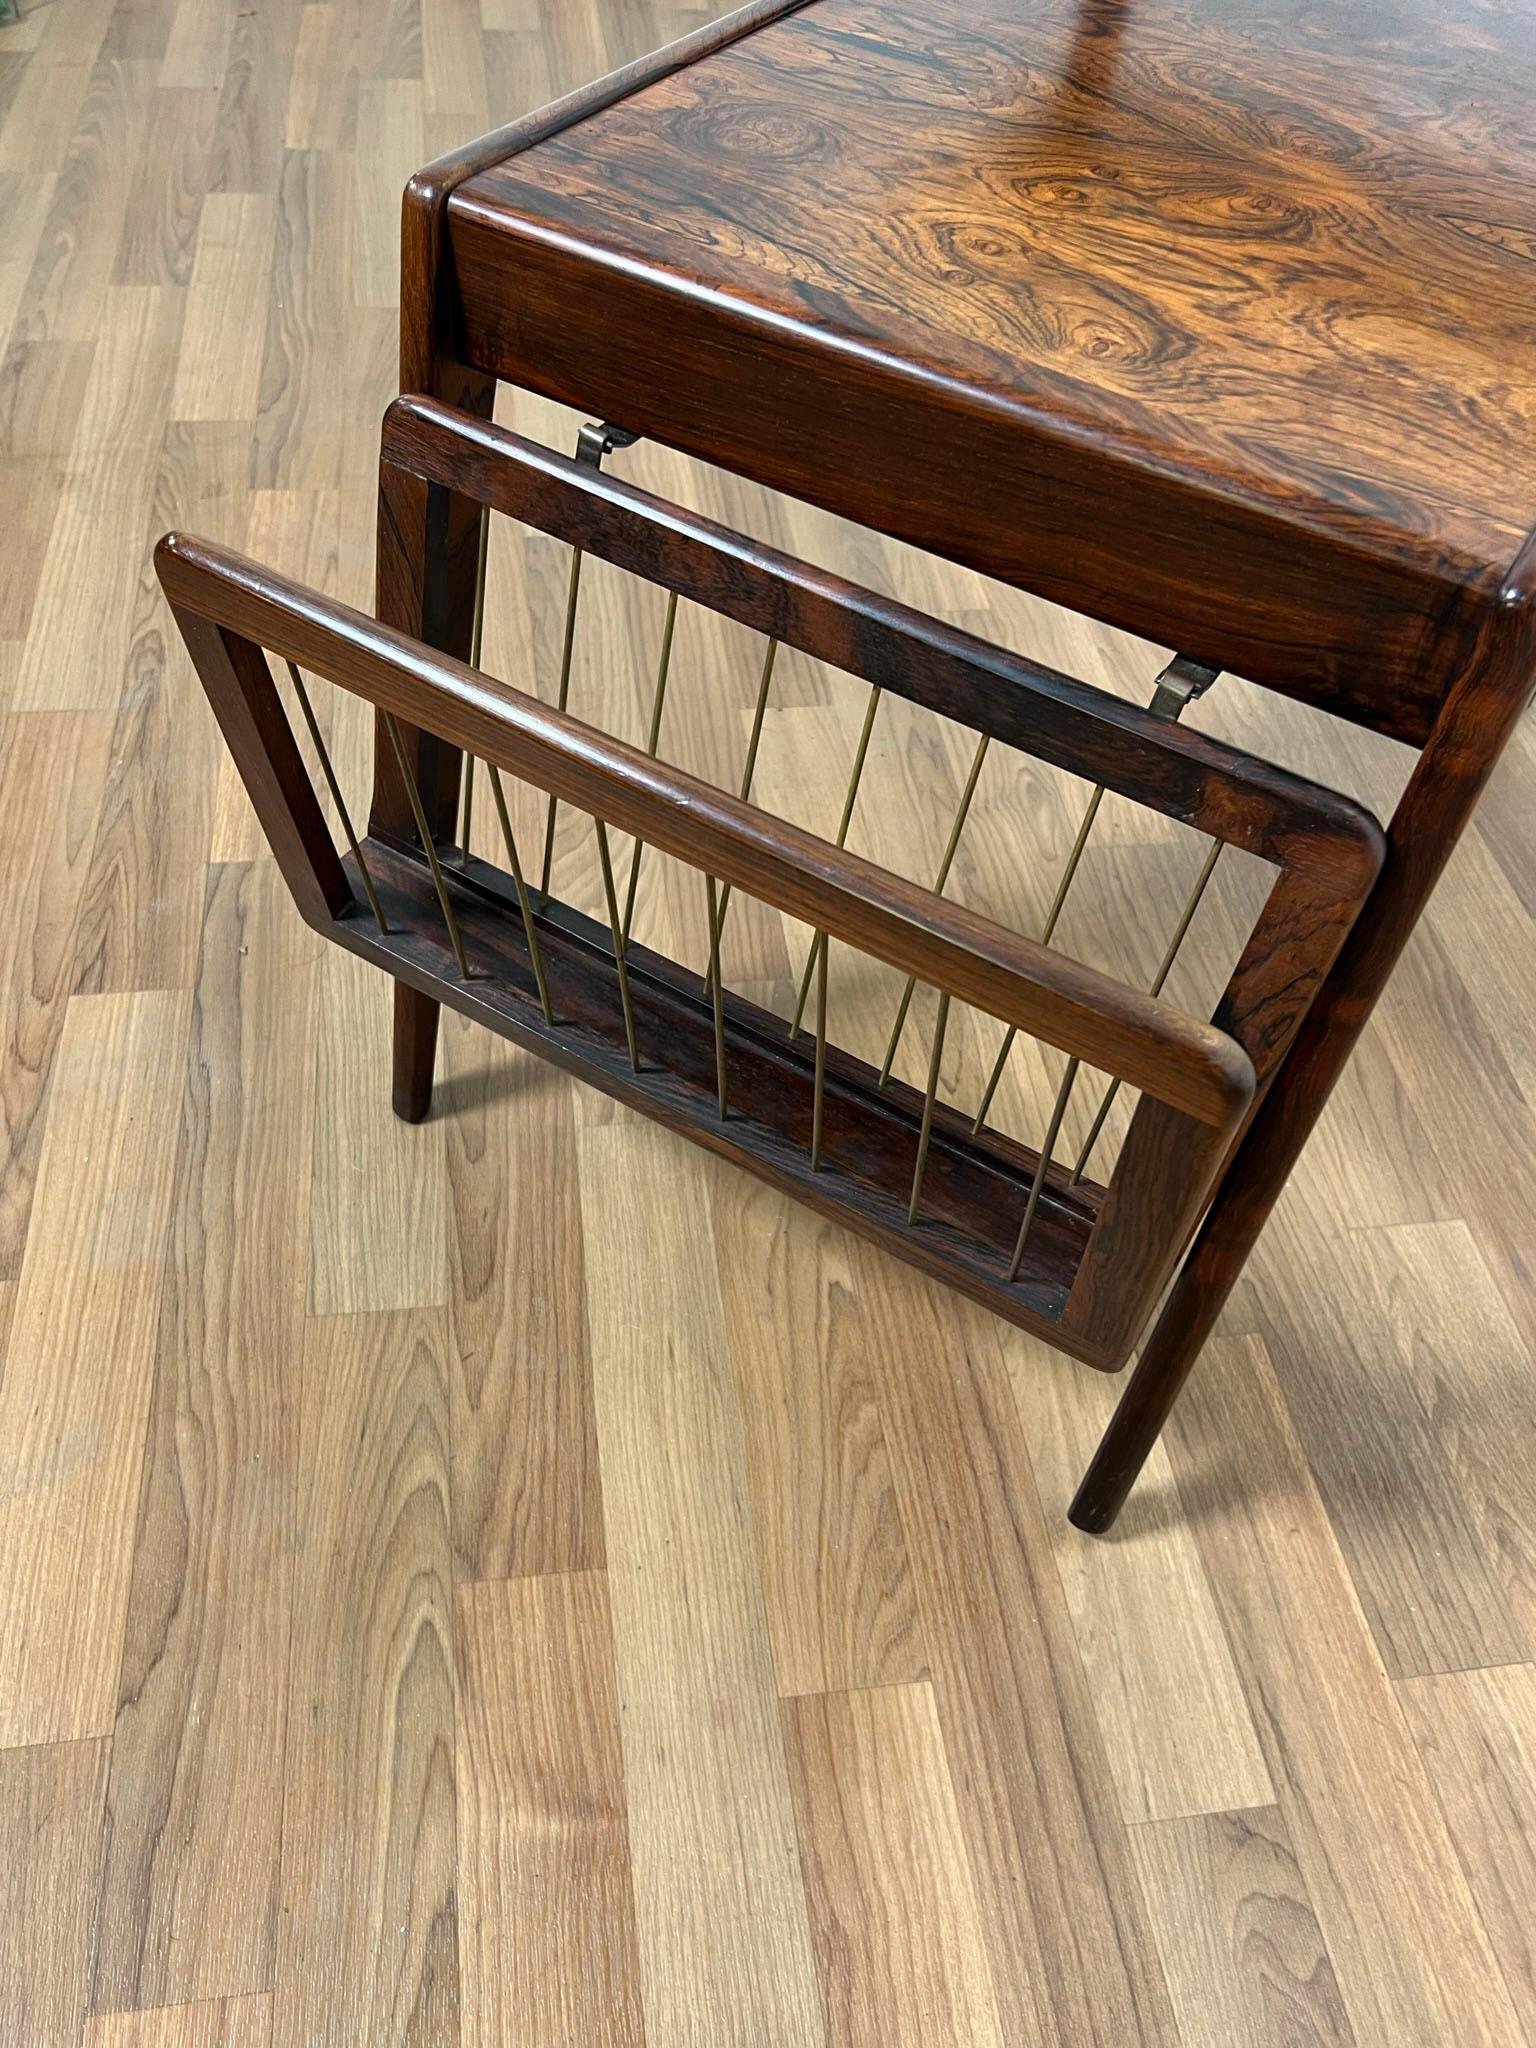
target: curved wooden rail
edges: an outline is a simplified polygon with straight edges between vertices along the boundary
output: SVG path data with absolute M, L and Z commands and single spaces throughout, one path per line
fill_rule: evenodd
M 525 694 L 211 542 L 173 532 L 155 550 L 159 578 L 174 608 L 254 643 L 572 804 L 1009 1023 L 1211 1127 L 1233 1130 L 1256 1086 L 1252 1062 L 1227 1034 L 782 821 Z

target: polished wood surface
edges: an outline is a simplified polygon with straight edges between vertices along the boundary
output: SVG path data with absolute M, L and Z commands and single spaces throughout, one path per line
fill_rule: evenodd
M 1281 873 L 1262 918 L 1273 947 L 1255 929 L 1218 1007 L 1233 1036 L 971 913 L 650 757 L 226 550 L 173 534 L 155 552 L 159 577 L 282 872 L 307 923 L 432 1000 L 449 1003 L 819 1207 L 1093 1364 L 1118 1367 L 1162 1288 L 1252 1102 L 1258 1073 L 1278 1056 L 1376 874 L 1381 838 L 1363 812 L 1266 769 L 1259 786 L 1289 821 L 1302 868 Z M 463 746 L 537 793 L 547 792 L 847 944 L 859 971 L 882 961 L 1140 1091 L 1141 1099 L 1108 1184 L 1069 1189 L 1058 1166 L 1027 1270 L 1008 1260 L 1040 1155 L 969 1134 L 954 1110 L 925 1112 L 922 1099 L 832 1047 L 786 1046 L 775 1020 L 725 992 L 718 1013 L 679 964 L 627 944 L 622 976 L 597 930 L 551 899 L 526 926 L 511 875 L 447 852 L 457 909 L 417 847 L 370 835 L 347 870 L 339 860 L 266 665 L 265 647 L 423 732 Z M 580 513 L 577 466 L 503 435 L 504 472 L 562 481 Z M 1218 827 L 1248 764 L 1196 742 L 1213 760 L 1199 824 Z M 919 1129 L 935 1124 L 922 1222 L 909 1206 Z M 1099 729 L 1094 693 L 1082 689 L 1065 725 Z M 678 523 L 683 516 L 631 490 L 618 503 Z M 386 525 L 404 476 L 386 461 L 382 501 Z M 1285 966 L 1280 981 L 1247 965 L 1274 952 Z M 871 665 L 900 690 L 900 666 L 871 656 Z M 380 915 L 362 919 L 365 873 Z M 1307 878 L 1308 867 L 1336 875 L 1334 890 Z M 842 608 L 875 603 L 850 587 Z M 1063 709 L 1045 693 L 1044 719 Z
M 1385 0 L 1364 9 L 1257 0 L 1058 0 L 1026 10 L 988 0 L 813 0 L 717 51 L 529 139 L 454 188 L 447 210 L 464 331 L 455 354 L 1043 592 L 1190 650 L 1409 737 L 1422 737 L 1447 679 L 1438 665 L 1465 610 L 1492 603 L 1536 518 L 1527 454 L 1536 374 L 1528 279 L 1536 222 L 1527 109 L 1536 79 L 1536 14 L 1526 0 Z
M 529 2038 L 678 2044 L 932 2040 L 931 2014 L 1002 2041 L 1065 2048 L 1506 2048 L 1536 2040 L 1528 1931 L 1532 1655 L 1536 1149 L 1536 734 L 1520 727 L 1111 1543 L 1079 1538 L 1064 1511 L 1115 1390 L 780 1196 L 445 1011 L 435 1115 L 417 1128 L 387 1113 L 388 1007 L 367 964 L 313 939 L 290 901 L 147 568 L 153 537 L 180 523 L 370 610 L 380 417 L 399 387 L 391 275 L 406 168 L 698 25 L 698 10 L 630 0 L 26 0 L 0 45 L 0 875 L 0 1557 L 37 1645 L 66 1642 L 80 1567 L 106 1572 L 49 1703 L 11 1688 L 0 1768 L 0 2039 L 37 2048 L 490 2048 L 515 1998 Z M 1139 704 L 1164 655 L 644 445 L 616 473 Z M 1035 931 L 1081 811 L 1082 786 L 1007 768 L 993 750 L 951 885 L 957 903 Z M 1101 971 L 1145 979 L 1199 847 L 1111 799 L 1063 941 Z M 952 727 L 895 705 L 882 713 L 850 848 L 929 884 L 968 763 Z M 834 817 L 863 708 L 856 685 L 796 655 L 765 718 L 761 799 L 810 830 Z M 738 769 L 759 668 L 739 628 L 684 610 L 662 758 L 717 783 Z M 1226 677 L 1191 723 L 1391 810 L 1407 758 Z M 593 570 L 571 711 L 641 743 L 660 601 Z M 496 521 L 486 666 L 550 699 L 566 560 Z M 211 197 L 265 194 L 277 232 L 239 322 L 196 324 L 197 374 L 180 374 Z M 769 1007 L 802 968 L 804 928 L 734 906 L 728 966 Z M 639 943 L 702 958 L 698 882 L 658 855 L 641 892 Z M 1246 911 L 1240 858 L 1195 930 L 1173 999 L 1195 1008 Z M 313 691 L 355 817 L 367 809 L 372 737 L 358 705 Z M 898 988 L 833 980 L 833 1027 L 878 1061 Z M 953 1023 L 944 1094 L 974 1102 L 995 1046 Z M 596 911 L 590 831 L 561 815 L 557 880 Z M 1008 1128 L 1037 1133 L 1059 1071 L 1021 1059 Z M 507 424 L 569 453 L 578 420 L 503 393 Z M 174 390 L 250 401 L 250 331 L 262 335 L 255 409 L 181 420 Z M 105 1144 L 139 1157 L 138 1199 L 112 1203 L 91 1160 Z M 539 1890 L 552 1869 L 590 1886 L 566 1901 Z M 901 1068 L 922 1080 L 931 1009 Z M 475 846 L 496 851 L 482 787 Z
M 307 919 L 327 930 L 360 904 L 342 870 L 269 674 L 254 653 L 263 646 L 410 722 L 430 727 L 486 761 L 807 922 L 826 927 L 894 968 L 930 976 L 985 1013 L 1103 1067 L 1202 1123 L 1230 1129 L 1253 1095 L 1253 1064 L 1226 1034 L 1019 934 L 1010 933 L 866 861 L 509 688 L 214 544 L 172 534 L 155 551 L 160 580 L 235 752 L 248 724 L 261 727 L 261 753 L 236 756 L 278 861 Z M 1346 847 L 1363 895 L 1372 876 L 1370 829 L 1361 819 L 1359 840 Z M 274 756 L 305 776 L 300 790 L 266 768 Z M 243 670 L 262 678 L 248 694 Z

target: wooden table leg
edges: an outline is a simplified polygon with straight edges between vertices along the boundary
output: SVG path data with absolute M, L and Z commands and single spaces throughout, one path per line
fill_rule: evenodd
M 1522 711 L 1532 662 L 1530 597 L 1536 589 L 1536 555 L 1528 551 L 1511 573 L 1502 616 L 1484 644 L 1471 647 L 1461 680 L 1449 694 L 1392 820 L 1384 872 L 1233 1159 L 1070 1507 L 1070 1521 L 1092 1534 L 1111 1528 L 1223 1306 Z
M 379 620 L 462 660 L 469 657 L 481 510 L 477 501 L 396 473 L 380 496 L 376 609 Z M 394 1010 L 392 1102 L 397 1115 L 412 1123 L 423 1119 L 430 1109 L 440 1006 L 437 1001 L 397 981 Z M 462 758 L 460 751 L 417 728 L 401 725 L 401 741 L 434 839 L 452 839 L 456 829 Z M 375 735 L 375 781 L 369 831 L 408 840 L 419 838 L 413 810 L 382 722 Z M 491 388 L 487 382 L 482 409 L 489 415 Z

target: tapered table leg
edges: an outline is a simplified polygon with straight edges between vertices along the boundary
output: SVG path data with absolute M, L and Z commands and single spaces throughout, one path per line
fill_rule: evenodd
M 1233 1158 L 1068 1512 L 1072 1523 L 1090 1533 L 1105 1533 L 1117 1517 L 1388 978 L 1523 709 L 1524 692 L 1511 681 L 1528 682 L 1532 666 L 1530 586 L 1536 584 L 1536 556 L 1532 556 L 1524 582 L 1512 574 L 1505 616 L 1469 655 L 1467 670 L 1448 697 L 1391 821 L 1388 863 Z
M 462 660 L 470 656 L 483 508 L 475 500 L 395 473 L 380 488 L 376 607 L 379 620 Z M 430 1109 L 440 1003 L 402 983 L 395 984 L 392 1106 L 406 1121 L 421 1122 Z M 401 723 L 401 747 L 434 840 L 451 840 L 456 828 L 462 768 L 461 752 L 428 733 Z M 392 743 L 381 725 L 375 740 L 375 780 L 369 830 L 409 841 L 420 837 L 415 810 Z M 488 417 L 493 387 L 483 379 L 473 391 L 459 393 L 460 402 Z
M 440 1005 L 437 1000 L 424 996 L 401 980 L 394 984 L 393 1082 L 392 1099 L 395 1115 L 411 1123 L 422 1122 L 429 1113 L 433 1088 Z

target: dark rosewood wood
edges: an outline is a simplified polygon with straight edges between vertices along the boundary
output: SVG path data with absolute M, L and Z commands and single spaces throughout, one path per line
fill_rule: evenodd
M 1275 887 L 1223 998 L 1219 1022 L 1249 1055 L 1261 1083 L 1272 1072 L 1380 869 L 1385 844 L 1379 824 L 1353 801 L 748 539 L 705 518 L 509 433 L 421 399 L 401 399 L 385 415 L 380 502 L 420 481 L 454 477 L 484 503 L 887 690 L 942 713 L 1278 865 Z
M 293 661 L 413 725 L 429 724 L 449 742 L 811 924 L 829 929 L 892 967 L 912 973 L 1155 1096 L 1202 1123 L 1225 1126 L 1246 1106 L 1254 1087 L 1251 1061 L 1231 1037 L 1197 1020 L 761 810 L 619 740 L 211 543 L 171 534 L 156 549 L 157 572 L 172 603 Z
M 1419 743 L 1428 735 L 1467 631 L 1492 605 L 1536 512 L 1528 455 L 1536 359 L 1528 274 L 1536 236 L 1536 157 L 1527 114 L 1536 86 L 1536 8 L 1530 0 L 1380 0 L 1367 7 L 1318 7 L 1313 0 L 814 0 L 697 61 L 610 91 L 479 151 L 446 200 L 446 243 L 427 302 L 470 366 L 551 394 L 1038 592 Z
M 377 545 L 376 606 L 379 618 L 395 629 L 462 658 L 470 650 L 480 507 L 458 492 L 412 478 L 379 505 Z M 392 1099 L 395 1112 L 406 1121 L 421 1122 L 430 1110 L 439 1019 L 438 1003 L 404 983 L 397 986 L 394 1008 Z M 399 728 L 402 747 L 414 775 L 435 838 L 453 835 L 462 773 L 460 751 L 407 721 Z M 389 736 L 376 721 L 374 791 L 370 814 L 371 829 L 416 840 L 418 831 Z M 489 390 L 477 394 L 489 410 Z
M 1112 1526 L 1280 1193 L 1524 707 L 1536 672 L 1536 548 L 1528 547 L 1514 565 L 1494 614 L 1461 651 L 1460 674 L 1390 824 L 1387 863 L 1370 901 L 1301 1026 L 1277 1083 L 1260 1104 L 1069 1511 L 1075 1525 L 1098 1534 Z
M 437 158 L 412 176 L 403 195 L 401 287 L 401 390 L 436 396 L 480 414 L 490 412 L 485 396 L 492 383 L 485 373 L 471 368 L 450 280 L 453 257 L 447 234 L 447 203 L 465 181 L 693 64 L 768 23 L 798 10 L 808 0 L 750 0 L 750 3 L 551 103 Z
M 262 647 L 210 619 L 195 604 L 180 608 L 173 590 L 166 588 L 177 626 L 203 682 L 224 738 L 298 909 L 308 922 L 322 928 L 353 906 L 353 893 L 340 864 L 330 832 L 276 691 Z
M 1129 792 L 1155 803 L 1165 771 L 1202 830 L 1258 848 L 1281 868 L 1266 912 L 1273 943 L 1245 954 L 1223 1001 L 1232 1032 L 1206 1025 L 807 834 L 397 632 L 209 544 L 169 535 L 156 554 L 160 578 L 178 613 L 242 652 L 245 693 L 217 662 L 199 668 L 211 696 L 234 696 L 264 733 L 282 718 L 260 646 L 364 697 L 423 736 L 421 748 L 463 749 L 1126 1081 L 1143 1092 L 1107 1191 L 1072 1192 L 1053 1169 L 1020 1279 L 1007 1281 L 1008 1252 L 1037 1158 L 986 1133 L 979 1142 L 951 1112 L 937 1115 L 919 1223 L 905 1223 L 922 1099 L 839 1055 L 826 1108 L 826 1166 L 810 1167 L 814 1059 L 746 1005 L 728 1005 L 731 1118 L 718 1122 L 713 1009 L 695 978 L 636 949 L 629 957 L 637 1039 L 654 1050 L 631 1075 L 615 972 L 582 920 L 543 909 L 556 1023 L 544 1023 L 509 887 L 482 863 L 447 870 L 474 973 L 460 977 L 415 834 L 386 823 L 366 844 L 370 867 L 391 881 L 389 934 L 311 890 L 306 915 L 331 937 L 387 967 L 407 996 L 455 1005 L 556 1056 L 823 1207 L 1096 1365 L 1119 1365 L 1155 1301 L 1233 1143 L 1257 1083 L 1247 1039 L 1267 1069 L 1328 965 L 1378 867 L 1379 833 L 1357 808 L 1209 741 L 1150 720 L 1140 769 L 1124 746 L 1120 701 L 1003 655 L 791 561 L 705 529 L 677 509 L 501 435 L 495 502 L 530 484 L 529 509 L 553 532 L 579 520 L 599 548 L 634 549 L 634 529 L 672 534 L 700 588 L 769 588 L 788 641 L 815 652 L 824 636 L 892 688 L 917 694 L 937 652 L 961 678 L 976 663 L 1005 664 L 1012 709 L 1027 701 L 1050 747 L 1078 775 L 1103 758 Z M 434 486 L 386 459 L 381 471 L 385 529 Z M 291 835 L 273 837 L 285 873 L 307 874 Z M 409 1016 L 400 1044 L 428 1060 Z M 495 430 L 462 424 L 482 442 Z
M 628 958 L 642 1068 L 631 1071 L 606 929 L 555 902 L 536 919 L 557 1022 L 553 1029 L 543 1020 L 512 891 L 504 876 L 478 862 L 452 876 L 466 941 L 480 971 L 468 984 L 458 979 L 422 864 L 382 841 L 364 847 L 392 928 L 384 938 L 360 916 L 333 930 L 336 941 L 410 983 L 437 991 L 444 1002 L 872 1240 L 1097 1369 L 1114 1370 L 1124 1359 L 1060 1320 L 1074 1270 L 1090 1240 L 1104 1190 L 1092 1184 L 1068 1188 L 1066 1168 L 1056 1166 L 1017 1283 L 1002 1278 L 1039 1154 L 996 1133 L 973 1140 L 967 1119 L 940 1105 L 936 1112 L 921 1214 L 915 1229 L 906 1224 L 906 1207 L 922 1106 L 920 1094 L 898 1081 L 879 1089 L 875 1070 L 835 1046 L 828 1049 L 822 1168 L 808 1164 L 815 1062 L 809 1040 L 786 1041 L 783 1020 L 728 994 L 728 1118 L 717 1117 L 711 1001 L 696 976 L 636 945 Z
M 460 320 L 447 227 L 448 199 L 464 180 L 700 59 L 797 6 L 805 0 L 754 0 L 752 4 L 431 163 L 408 180 L 402 205 L 400 363 L 401 390 L 433 395 L 473 415 L 491 415 L 495 378 L 472 363 Z M 376 597 L 380 620 L 461 658 L 468 654 L 473 600 L 473 548 L 466 528 L 479 509 L 470 507 L 445 479 L 445 492 L 397 503 L 388 520 L 381 507 Z M 395 1003 L 393 1101 L 397 1113 L 411 1122 L 423 1119 L 430 1108 L 438 1019 L 436 1002 L 401 983 Z M 458 786 L 458 755 L 412 729 L 403 733 L 406 751 L 427 790 L 442 804 Z M 381 731 L 376 736 L 377 791 L 372 817 L 382 829 L 415 831 L 403 816 L 392 748 Z
M 685 508 L 501 428 L 409 396 L 389 407 L 382 431 L 381 504 L 410 503 L 423 481 L 453 486 L 477 501 L 816 658 L 1188 824 L 1322 882 L 1355 901 L 1379 872 L 1383 842 L 1379 824 L 1351 799 L 774 549 Z
M 439 1001 L 449 1001 L 773 1180 L 1097 1366 L 1125 1358 L 1187 1242 L 1191 1250 L 1071 1513 L 1085 1529 L 1110 1526 L 1510 730 L 1532 679 L 1536 498 L 1528 457 L 1536 362 L 1528 273 L 1536 243 L 1536 0 L 1375 0 L 1359 9 L 1270 0 L 766 0 L 427 168 L 405 193 L 401 388 L 383 431 L 378 626 L 194 542 L 163 545 L 160 569 L 284 872 L 310 922 L 396 976 L 395 1100 L 402 1115 L 427 1113 Z M 1273 863 L 1273 889 L 1209 1026 L 1187 1019 L 772 821 L 466 668 L 476 528 L 487 505 Z M 381 747 L 367 856 L 382 878 L 393 929 L 382 937 L 357 909 L 281 715 L 263 645 L 398 714 L 436 837 L 451 838 L 464 747 L 1117 1074 L 1144 1090 L 1107 1188 L 1072 1189 L 1053 1167 L 1017 1285 L 999 1278 L 1035 1156 L 938 1112 L 919 1227 L 904 1224 L 920 1100 L 834 1053 L 827 1090 L 825 1171 L 808 1168 L 813 1065 L 746 1004 L 727 1004 L 733 1115 L 716 1119 L 714 1011 L 695 977 L 637 948 L 630 959 L 638 1039 L 666 1050 L 631 1073 L 611 951 L 596 928 L 556 904 L 538 910 L 557 1018 L 545 1024 L 507 882 L 478 861 L 448 879 L 479 975 L 460 978 L 389 747 Z M 1424 748 L 1389 835 L 1341 799 L 507 435 L 489 423 L 497 377 L 524 385 Z

